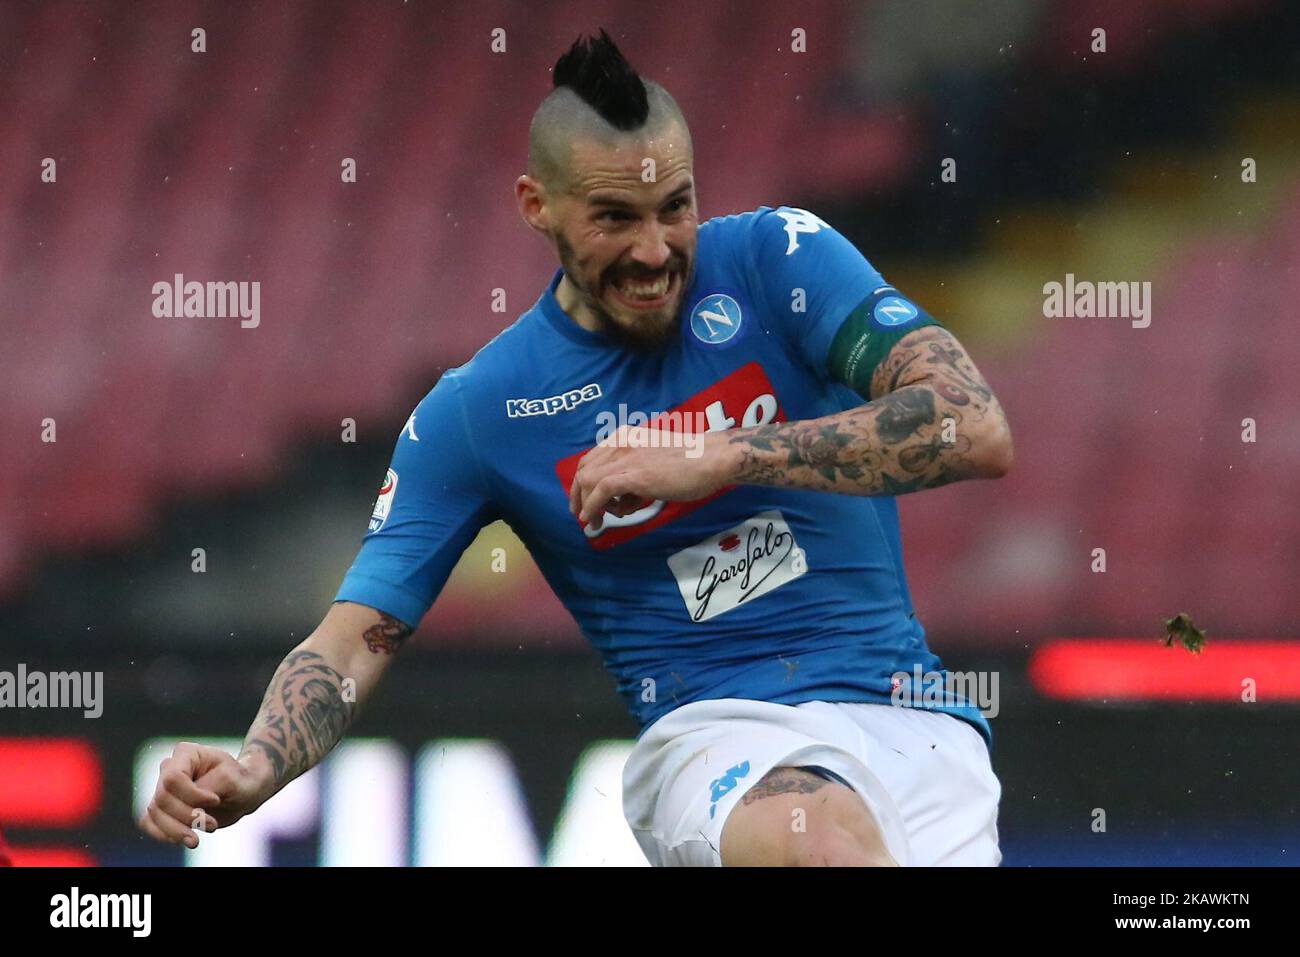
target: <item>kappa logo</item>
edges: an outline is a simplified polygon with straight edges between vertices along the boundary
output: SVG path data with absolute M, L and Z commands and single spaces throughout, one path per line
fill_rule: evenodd
M 737 301 L 730 296 L 722 293 L 715 293 L 704 298 L 692 310 L 690 323 L 692 331 L 699 340 L 708 344 L 715 345 L 727 342 L 735 336 L 741 327 L 742 311 Z
M 793 207 L 781 208 L 775 213 L 785 221 L 785 228 L 788 238 L 786 256 L 791 255 L 800 248 L 798 236 L 802 234 L 812 235 L 824 228 L 830 229 L 829 224 L 809 211 Z
M 507 416 L 513 418 L 545 415 L 549 416 L 564 412 L 571 411 L 579 405 L 601 397 L 602 393 L 600 386 L 594 382 L 579 388 L 571 389 L 559 394 L 544 398 L 534 399 L 506 399 Z
M 411 441 L 420 442 L 419 438 L 415 431 L 416 419 L 416 413 L 413 410 L 402 430 L 401 435 L 409 435 Z
M 717 803 L 737 786 L 740 779 L 746 777 L 750 771 L 750 761 L 744 761 L 727 770 L 722 777 L 713 780 L 709 786 L 711 802 L 709 810 L 709 816 L 712 820 L 715 816 Z

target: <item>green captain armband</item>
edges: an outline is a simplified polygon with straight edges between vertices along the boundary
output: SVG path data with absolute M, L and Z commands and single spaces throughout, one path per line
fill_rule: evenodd
M 926 326 L 940 326 L 939 322 L 891 286 L 881 286 L 856 307 L 842 323 L 831 345 L 828 358 L 828 371 L 833 379 L 852 388 L 865 398 L 870 398 L 872 378 L 878 367 L 895 344 L 910 332 Z

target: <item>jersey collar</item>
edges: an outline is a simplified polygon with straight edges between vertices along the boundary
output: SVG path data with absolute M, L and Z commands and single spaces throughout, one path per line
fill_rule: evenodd
M 538 304 L 543 315 L 556 330 L 566 337 L 581 344 L 609 347 L 615 344 L 612 338 L 603 333 L 584 328 L 565 312 L 558 302 L 555 293 L 564 274 L 562 268 L 558 268 Z

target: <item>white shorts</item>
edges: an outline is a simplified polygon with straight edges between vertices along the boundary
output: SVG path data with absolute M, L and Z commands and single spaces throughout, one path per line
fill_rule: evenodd
M 824 768 L 843 779 L 862 797 L 879 826 L 892 857 L 903 866 L 963 865 L 996 867 L 1001 861 L 996 823 L 1001 786 L 992 769 L 984 739 L 971 724 L 947 714 L 889 704 L 815 701 L 792 706 L 742 699 L 717 699 L 690 703 L 673 710 L 648 728 L 629 755 L 623 774 L 624 815 L 652 866 L 720 866 L 720 838 L 727 817 L 745 792 L 776 766 L 814 766 Z

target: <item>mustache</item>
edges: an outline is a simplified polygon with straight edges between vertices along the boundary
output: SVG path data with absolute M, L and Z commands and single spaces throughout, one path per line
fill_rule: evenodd
M 607 282 L 617 282 L 623 280 L 642 281 L 658 278 L 666 273 L 671 275 L 673 273 L 684 274 L 688 262 L 685 256 L 673 256 L 664 266 L 656 270 L 648 270 L 636 268 L 630 269 L 615 269 L 608 276 Z

